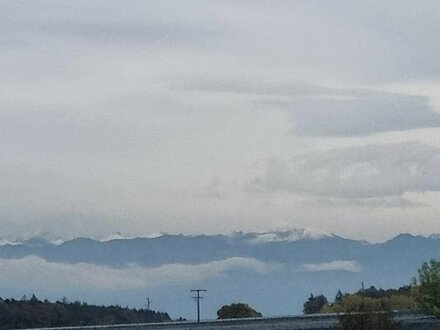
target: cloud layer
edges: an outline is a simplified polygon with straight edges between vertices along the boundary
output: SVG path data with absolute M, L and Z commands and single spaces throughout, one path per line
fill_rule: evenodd
M 440 149 L 428 145 L 417 143 L 371 145 L 330 150 L 324 152 L 301 155 L 287 161 L 281 160 L 271 160 L 266 164 L 264 176 L 253 179 L 252 185 L 265 189 L 283 191 L 320 197 L 330 197 L 354 199 L 400 196 L 407 192 L 440 191 Z
M 254 101 L 257 105 L 267 110 L 280 109 L 287 111 L 291 116 L 294 126 L 292 130 L 292 134 L 316 136 L 357 136 L 385 132 L 434 127 L 440 127 L 440 114 L 434 110 L 428 97 L 374 91 L 370 90 L 332 88 L 300 83 L 282 83 L 233 81 L 221 80 L 217 81 L 196 79 L 192 85 L 182 87 L 189 90 L 246 95 L 254 97 Z
M 315 272 L 336 271 L 345 271 L 358 273 L 362 271 L 361 266 L 355 261 L 336 260 L 331 262 L 315 264 L 306 264 L 302 265 L 302 269 L 308 272 Z
M 290 101 L 264 101 L 266 105 L 280 108 L 286 110 L 291 115 L 294 126 L 292 130 L 293 134 L 320 136 L 354 136 L 385 132 L 415 129 L 440 126 L 440 114 L 434 111 L 429 104 L 429 99 L 424 97 L 382 93 L 367 91 L 347 91 L 336 95 L 323 95 L 315 97 L 305 97 Z
M 354 200 L 365 205 L 399 206 L 405 202 L 406 192 L 438 191 L 437 149 L 440 145 L 439 114 L 434 105 L 440 89 L 439 1 L 418 2 L 402 0 L 356 2 L 338 1 L 180 1 L 140 1 L 93 0 L 89 1 L 9 0 L 0 2 L 0 141 L 0 222 L 4 238 L 15 238 L 48 231 L 66 239 L 81 236 L 104 237 L 120 231 L 134 236 L 158 232 L 211 233 L 236 231 L 268 231 L 312 226 L 322 231 L 332 231 L 337 220 L 350 222 L 360 214 L 351 210 Z M 416 215 L 424 219 L 404 229 L 438 231 L 438 197 L 424 195 L 419 198 L 425 212 Z M 408 214 L 391 214 L 387 210 L 380 214 L 363 215 L 373 233 L 383 233 L 383 219 L 391 216 L 401 223 Z M 242 187 L 253 179 L 253 186 L 268 193 L 259 197 Z M 344 235 L 365 235 L 365 230 L 343 225 Z M 275 159 L 260 173 L 258 166 L 264 159 Z M 403 144 L 408 140 L 433 144 Z M 397 233 L 403 230 L 400 224 L 393 229 Z M 314 204 L 302 198 L 312 196 Z M 324 220 L 333 211 L 332 221 Z
M 125 268 L 113 268 L 83 263 L 69 264 L 49 262 L 39 257 L 30 256 L 20 259 L 0 259 L 0 286 L 15 289 L 20 292 L 39 291 L 54 293 L 79 290 L 84 291 L 88 290 L 105 292 L 112 291 L 134 290 L 167 286 L 184 286 L 199 283 L 212 277 L 225 276 L 229 271 L 241 270 L 263 274 L 276 270 L 277 267 L 255 259 L 238 257 L 196 265 L 172 264 L 151 268 L 142 267 L 137 265 L 131 265 Z

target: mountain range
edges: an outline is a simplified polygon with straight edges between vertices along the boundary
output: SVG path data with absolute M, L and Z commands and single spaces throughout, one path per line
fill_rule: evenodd
M 301 313 L 303 303 L 311 293 L 326 295 L 331 301 L 339 289 L 348 292 L 358 290 L 362 285 L 386 288 L 397 287 L 407 284 L 417 275 L 417 270 L 423 262 L 433 258 L 440 259 L 440 240 L 437 236 L 425 237 L 402 234 L 388 241 L 376 244 L 344 238 L 336 235 L 317 233 L 305 230 L 293 230 L 284 232 L 250 233 L 239 232 L 229 235 L 163 235 L 151 237 L 121 238 L 102 241 L 86 238 L 79 238 L 67 241 L 52 241 L 42 237 L 34 237 L 21 242 L 8 243 L 0 246 L 0 295 L 4 297 L 35 293 L 39 298 L 57 299 L 65 295 L 70 299 L 102 304 L 115 304 L 143 307 L 146 296 L 151 299 L 153 309 L 169 312 L 172 317 L 184 317 L 190 319 L 195 318 L 195 306 L 191 299 L 190 289 L 199 288 L 207 289 L 202 305 L 202 317 L 215 318 L 216 310 L 224 304 L 235 302 L 246 302 L 267 316 L 296 314 Z

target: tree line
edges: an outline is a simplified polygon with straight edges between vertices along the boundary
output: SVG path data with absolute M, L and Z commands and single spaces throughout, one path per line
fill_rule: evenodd
M 391 316 L 391 312 L 396 311 L 407 311 L 422 312 L 440 317 L 440 261 L 433 260 L 423 263 L 418 272 L 418 277 L 413 279 L 409 284 L 396 289 L 383 289 L 372 286 L 366 289 L 363 288 L 354 293 L 342 293 L 339 289 L 333 301 L 329 302 L 327 298 L 323 295 L 314 296 L 313 293 L 304 304 L 303 312 L 306 314 L 323 313 L 341 313 L 341 317 L 340 328 L 346 330 L 379 329 L 388 330 L 399 329 L 399 324 L 393 321 Z
M 115 306 L 101 306 L 91 305 L 77 301 L 73 302 L 69 302 L 64 297 L 61 301 L 51 302 L 47 300 L 42 301 L 34 295 L 29 300 L 25 295 L 21 300 L 11 299 L 4 299 L 0 298 L 0 329 L 16 329 L 46 327 L 75 326 L 100 325 L 135 323 L 162 322 L 171 321 L 170 316 L 166 313 L 143 309 L 131 309 L 127 307 Z
M 432 260 L 423 264 L 418 271 L 418 278 L 414 278 L 409 284 L 398 288 L 384 289 L 373 286 L 361 289 L 354 293 L 342 293 L 339 289 L 334 299 L 330 301 L 322 294 L 316 296 L 312 294 L 304 304 L 303 312 L 307 314 L 326 313 L 337 313 L 341 314 L 340 328 L 357 330 L 368 329 L 396 329 L 396 325 L 392 320 L 390 313 L 394 311 L 407 311 L 422 312 L 440 317 L 440 261 Z M 262 317 L 261 313 L 244 303 L 235 303 L 223 306 L 217 311 L 218 319 L 233 318 Z

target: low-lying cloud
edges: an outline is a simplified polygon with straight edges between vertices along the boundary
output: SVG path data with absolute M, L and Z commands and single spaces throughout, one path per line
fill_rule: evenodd
M 195 265 L 181 264 L 170 264 L 148 268 L 133 264 L 125 268 L 115 268 L 85 263 L 69 264 L 50 262 L 38 257 L 31 256 L 20 259 L 0 259 L 0 287 L 16 288 L 22 291 L 29 291 L 64 292 L 70 289 L 101 291 L 118 291 L 159 287 L 164 285 L 169 286 L 190 285 L 214 277 L 226 275 L 228 271 L 241 270 L 263 274 L 275 270 L 276 266 L 251 258 L 237 257 Z
M 314 264 L 305 264 L 301 266 L 301 269 L 308 272 L 313 272 L 334 271 L 342 271 L 355 272 L 357 273 L 362 271 L 361 267 L 356 261 L 336 260 L 336 261 Z

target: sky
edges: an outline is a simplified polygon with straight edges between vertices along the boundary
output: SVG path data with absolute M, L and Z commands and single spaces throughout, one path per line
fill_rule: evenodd
M 296 1 L 131 1 L 94 0 L 82 1 L 4 0 L 0 2 L 0 219 L 3 240 L 44 232 L 66 239 L 82 236 L 104 238 L 119 233 L 129 236 L 143 236 L 159 233 L 211 234 L 241 231 L 256 232 L 304 228 L 372 241 L 383 241 L 403 232 L 424 235 L 440 233 L 440 4 L 437 0 L 343 1 L 300 0 Z

